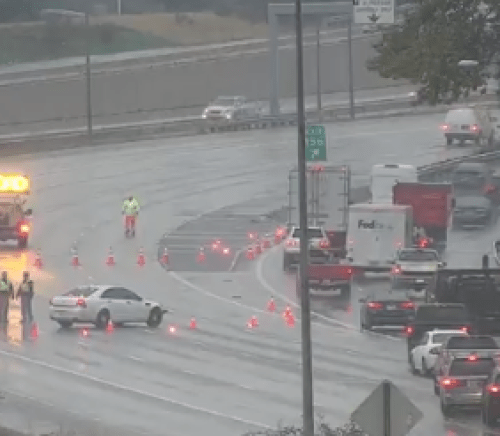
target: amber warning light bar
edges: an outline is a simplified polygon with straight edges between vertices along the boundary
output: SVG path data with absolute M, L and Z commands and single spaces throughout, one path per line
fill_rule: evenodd
M 3 193 L 30 194 L 30 179 L 26 176 L 15 174 L 0 174 L 0 194 Z

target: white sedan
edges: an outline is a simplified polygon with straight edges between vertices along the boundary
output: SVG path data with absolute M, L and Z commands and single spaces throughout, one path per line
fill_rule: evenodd
M 95 285 L 78 287 L 62 295 L 52 298 L 50 302 L 50 318 L 59 323 L 62 328 L 69 328 L 75 323 L 93 323 L 99 328 L 105 328 L 111 322 L 118 324 L 144 322 L 150 327 L 154 328 L 160 326 L 164 314 L 168 311 L 163 309 L 159 303 L 146 300 L 128 289 L 118 286 Z
M 422 375 L 429 375 L 434 367 L 443 343 L 451 336 L 467 336 L 467 333 L 462 330 L 441 330 L 438 329 L 425 333 L 420 343 L 411 351 L 410 364 L 413 373 L 419 373 Z

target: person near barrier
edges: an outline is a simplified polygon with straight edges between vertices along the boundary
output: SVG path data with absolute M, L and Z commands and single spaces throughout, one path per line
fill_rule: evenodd
M 122 214 L 125 215 L 125 232 L 126 236 L 130 235 L 135 236 L 135 229 L 136 219 L 139 213 L 140 207 L 138 201 L 131 194 L 124 202 L 122 208 Z
M 6 325 L 8 322 L 9 302 L 10 298 L 14 298 L 13 286 L 9 279 L 6 271 L 3 271 L 1 276 L 0 283 L 0 324 Z
M 33 322 L 32 306 L 32 302 L 34 294 L 34 286 L 33 282 L 30 278 L 29 272 L 25 271 L 23 274 L 23 281 L 19 286 L 16 295 L 16 299 L 20 298 L 22 318 L 22 322 Z

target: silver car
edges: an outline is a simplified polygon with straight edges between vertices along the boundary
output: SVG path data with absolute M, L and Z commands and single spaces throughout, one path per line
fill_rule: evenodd
M 62 328 L 69 328 L 75 323 L 93 323 L 99 328 L 104 328 L 111 322 L 118 325 L 126 323 L 145 323 L 150 327 L 158 327 L 161 323 L 165 311 L 158 302 L 146 300 L 130 290 L 120 286 L 112 286 L 98 285 L 96 286 L 86 286 L 78 287 L 50 300 L 50 318 L 59 323 Z
M 250 102 L 244 97 L 240 96 L 220 96 L 206 107 L 202 114 L 202 120 L 217 122 L 224 121 L 228 122 L 251 118 L 257 118 L 260 114 L 260 108 L 256 103 Z
M 496 360 L 492 357 L 483 357 L 474 352 L 466 355 L 456 354 L 451 361 L 445 368 L 439 379 L 441 409 L 444 416 L 450 416 L 455 408 L 462 407 L 475 407 L 479 408 L 482 404 L 482 398 L 483 388 L 491 372 L 496 367 Z

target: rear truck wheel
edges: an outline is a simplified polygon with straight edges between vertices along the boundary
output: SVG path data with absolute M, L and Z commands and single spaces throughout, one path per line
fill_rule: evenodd
M 443 401 L 441 398 L 440 404 L 441 410 L 444 417 L 450 417 L 452 414 L 452 407 L 449 405 L 443 402 Z
M 23 249 L 27 247 L 28 241 L 28 237 L 20 237 L 22 236 L 18 237 L 18 248 Z
M 97 328 L 101 329 L 105 329 L 109 322 L 111 318 L 110 319 L 110 314 L 108 310 L 106 309 L 102 309 L 98 314 L 96 318 L 95 324 Z
M 156 307 L 151 310 L 147 323 L 148 327 L 152 328 L 156 328 L 160 325 L 162 321 L 163 315 L 162 311 L 157 307 Z
M 422 375 L 427 376 L 431 375 L 430 374 L 429 368 L 427 366 L 425 358 L 422 358 Z
M 61 328 L 66 329 L 70 328 L 73 324 L 73 322 L 71 321 L 57 321 L 59 324 Z

